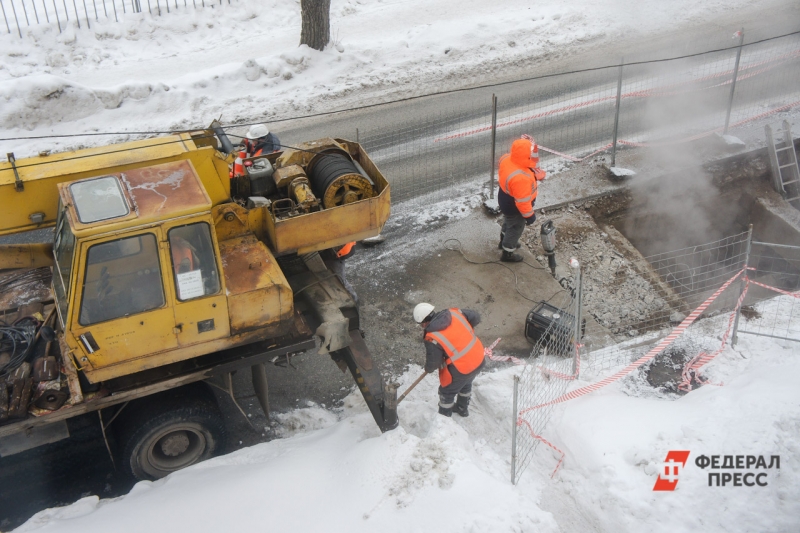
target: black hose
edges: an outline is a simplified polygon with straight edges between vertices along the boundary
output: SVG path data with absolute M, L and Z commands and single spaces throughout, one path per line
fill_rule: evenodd
M 35 342 L 36 325 L 22 326 L 15 325 L 10 327 L 0 327 L 0 351 L 6 352 L 10 353 L 10 358 L 8 362 L 0 367 L 0 379 L 4 378 L 26 361 L 32 352 Z M 39 322 L 34 320 L 35 324 Z

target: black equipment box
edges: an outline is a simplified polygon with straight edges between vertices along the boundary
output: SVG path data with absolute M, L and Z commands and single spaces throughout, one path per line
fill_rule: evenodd
M 541 300 L 527 315 L 525 326 L 525 336 L 529 342 L 536 344 L 547 331 L 553 340 L 564 349 L 574 341 L 574 332 L 575 316 L 551 305 Z M 583 318 L 581 326 L 581 334 L 585 333 L 586 322 Z

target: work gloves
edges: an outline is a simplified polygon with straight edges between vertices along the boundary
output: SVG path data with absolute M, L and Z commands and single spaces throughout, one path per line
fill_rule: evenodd
M 526 226 L 532 225 L 535 221 L 536 220 L 536 216 L 534 213 L 533 215 L 527 218 L 525 218 L 525 222 Z

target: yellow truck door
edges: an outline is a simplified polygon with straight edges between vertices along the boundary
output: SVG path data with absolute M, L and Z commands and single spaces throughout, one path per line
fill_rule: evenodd
M 171 276 L 158 243 L 163 239 L 159 228 L 149 228 L 120 236 L 114 235 L 81 243 L 80 258 L 75 295 L 77 300 L 71 311 L 69 331 L 82 353 L 79 362 L 91 379 L 92 372 L 178 347 L 174 314 L 165 287 Z
M 178 343 L 181 347 L 222 338 L 227 338 L 230 334 L 227 300 L 218 249 L 210 223 L 210 216 L 189 221 L 184 220 L 167 224 L 163 227 L 167 243 L 169 257 L 170 291 L 174 299 L 173 310 Z

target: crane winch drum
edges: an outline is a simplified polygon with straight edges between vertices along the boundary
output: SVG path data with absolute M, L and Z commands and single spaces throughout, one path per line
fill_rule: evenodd
M 357 163 L 344 150 L 332 149 L 320 153 L 312 158 L 306 169 L 314 194 L 322 200 L 324 208 L 329 208 L 349 204 L 363 199 L 372 198 L 375 194 L 372 180 L 366 177 L 366 173 L 360 170 Z

